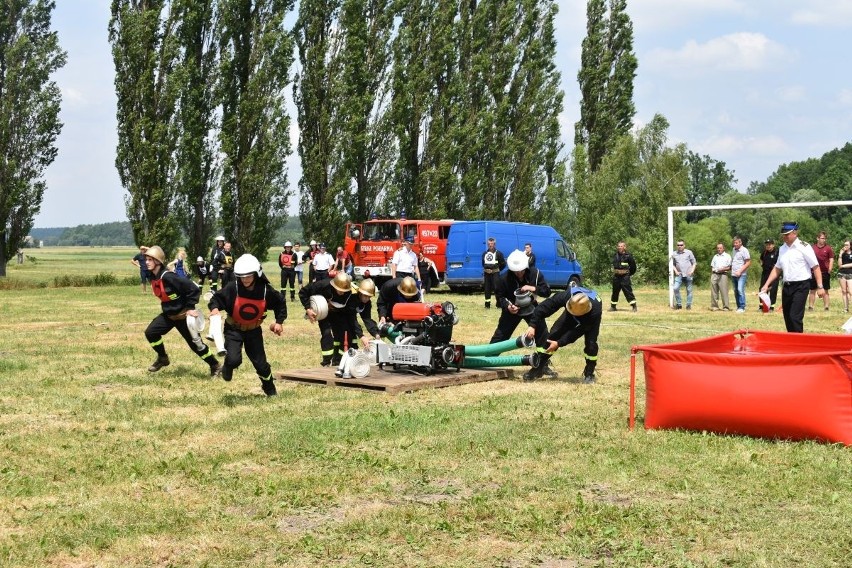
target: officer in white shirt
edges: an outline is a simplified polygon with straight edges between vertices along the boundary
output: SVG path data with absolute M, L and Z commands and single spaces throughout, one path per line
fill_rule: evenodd
M 417 254 L 413 252 L 413 238 L 409 237 L 403 241 L 403 246 L 394 253 L 391 262 L 391 268 L 392 278 L 403 278 L 407 276 L 411 276 L 419 283 L 421 280 L 419 269 L 419 264 Z
M 319 253 L 316 254 L 311 262 L 314 268 L 315 281 L 318 281 L 330 278 L 329 274 L 329 270 L 335 265 L 335 261 L 331 254 L 327 254 L 325 243 L 319 243 Z
M 766 293 L 772 283 L 783 274 L 784 278 L 782 293 L 782 308 L 787 332 L 803 333 L 803 320 L 810 287 L 809 281 L 812 277 L 816 280 L 817 288 L 817 294 L 821 299 L 825 293 L 822 281 L 822 276 L 816 256 L 810 244 L 804 242 L 798 239 L 798 222 L 783 222 L 781 232 L 784 244 L 779 251 L 778 260 L 767 280 L 761 288 L 760 293 Z

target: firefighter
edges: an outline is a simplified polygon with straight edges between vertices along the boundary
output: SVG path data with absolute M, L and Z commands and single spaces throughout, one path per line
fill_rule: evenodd
M 353 294 L 357 294 L 360 301 L 357 305 L 355 313 L 359 314 L 366 330 L 369 335 L 376 339 L 380 339 L 380 333 L 378 325 L 376 321 L 372 319 L 372 299 L 376 294 L 376 287 L 374 281 L 370 278 L 364 278 L 357 286 L 353 283 L 352 288 Z
M 353 297 L 350 276 L 344 273 L 337 273 L 333 279 L 325 279 L 313 282 L 299 290 L 299 298 L 305 310 L 307 319 L 312 323 L 318 323 L 321 334 L 320 343 L 322 355 L 321 366 L 338 365 L 343 352 L 345 342 L 354 342 L 355 338 L 361 338 L 365 348 L 369 347 L 369 338 L 362 337 L 362 330 L 356 319 L 356 307 L 357 298 Z M 319 295 L 325 299 L 328 306 L 328 313 L 323 317 L 311 308 L 311 296 Z
M 283 333 L 282 323 L 287 317 L 287 307 L 283 296 L 275 290 L 264 274 L 260 263 L 257 258 L 250 254 L 244 254 L 238 258 L 234 265 L 235 280 L 215 293 L 208 303 L 211 316 L 218 315 L 221 310 L 227 312 L 224 327 L 226 356 L 220 373 L 225 381 L 231 381 L 234 369 L 241 365 L 243 347 L 260 379 L 263 392 L 268 396 L 275 396 L 277 392 L 273 379 L 271 368 L 267 361 L 262 334 L 262 324 L 268 310 L 273 310 L 276 321 L 269 326 L 270 331 L 279 336 Z
M 632 254 L 627 251 L 627 247 L 624 241 L 617 242 L 617 250 L 613 257 L 612 264 L 613 273 L 612 280 L 612 291 L 609 311 L 617 311 L 617 305 L 619 297 L 619 293 L 623 290 L 625 298 L 631 307 L 633 312 L 637 312 L 637 303 L 632 288 L 631 276 L 635 273 L 637 269 L 635 260 Z
M 296 272 L 295 268 L 297 257 L 293 250 L 293 246 L 291 241 L 286 241 L 284 245 L 284 249 L 279 256 L 278 264 L 281 270 L 281 295 L 286 299 L 289 288 L 290 301 L 295 300 L 295 286 Z
M 377 301 L 377 311 L 380 319 L 379 326 L 381 327 L 387 322 L 393 320 L 393 306 L 398 303 L 411 303 L 420 301 L 420 292 L 414 279 L 409 276 L 401 278 L 392 279 L 384 283 L 381 287 Z
M 529 258 L 523 251 L 515 250 L 508 256 L 507 261 L 508 270 L 498 279 L 495 295 L 496 303 L 502 310 L 498 324 L 489 343 L 496 343 L 510 338 L 521 321 L 528 323 L 537 304 L 536 296 L 547 299 L 551 294 L 551 290 L 543 275 L 535 267 L 529 267 Z M 539 327 L 537 340 L 547 335 L 546 324 Z
M 145 253 L 146 266 L 152 276 L 151 287 L 154 294 L 160 299 L 162 312 L 152 320 L 145 332 L 146 339 L 157 354 L 157 358 L 147 371 L 154 373 L 171 364 L 164 345 L 163 336 L 175 327 L 187 344 L 198 356 L 208 364 L 211 376 L 215 376 L 221 367 L 217 359 L 204 342 L 199 338 L 194 339 L 188 327 L 186 319 L 188 315 L 195 317 L 199 315 L 196 306 L 201 294 L 201 288 L 191 281 L 165 269 L 165 254 L 160 246 L 152 246 Z
M 221 266 L 225 263 L 224 248 L 225 242 L 225 238 L 223 235 L 215 236 L 215 245 L 211 250 L 209 263 L 211 267 L 210 279 L 211 281 L 211 291 L 214 292 L 217 290 L 219 283 L 219 274 Z
M 484 286 L 485 296 L 485 308 L 490 309 L 491 305 L 491 297 L 496 288 L 499 277 L 499 273 L 505 268 L 506 262 L 503 253 L 496 248 L 496 239 L 490 236 L 487 240 L 487 249 L 482 254 L 481 260 L 483 269 Z
M 537 330 L 545 324 L 545 319 L 564 307 L 564 311 L 559 317 L 543 341 L 537 341 L 537 351 L 541 358 L 539 365 L 523 375 L 524 380 L 534 380 L 543 376 L 546 363 L 558 348 L 576 342 L 580 337 L 584 337 L 585 344 L 583 353 L 586 360 L 583 376 L 584 383 L 594 383 L 598 351 L 599 350 L 597 341 L 600 329 L 602 314 L 602 302 L 595 291 L 577 286 L 556 294 L 545 300 L 537 306 L 530 320 L 530 326 L 525 333 L 528 338 L 537 337 Z

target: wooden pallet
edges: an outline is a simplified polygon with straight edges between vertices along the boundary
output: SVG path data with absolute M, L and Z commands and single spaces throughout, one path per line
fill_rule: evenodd
M 374 366 L 367 377 L 361 379 L 351 378 L 345 379 L 334 376 L 335 367 L 326 367 L 303 369 L 294 369 L 275 374 L 275 378 L 280 381 L 287 381 L 318 385 L 344 387 L 378 391 L 394 394 L 409 392 L 426 388 L 439 388 L 493 380 L 515 378 L 513 369 L 495 368 L 450 370 L 440 372 L 427 376 L 421 376 L 403 371 L 383 370 Z

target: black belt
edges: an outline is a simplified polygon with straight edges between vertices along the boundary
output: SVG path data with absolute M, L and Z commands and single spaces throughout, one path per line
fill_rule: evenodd
M 782 284 L 786 287 L 787 286 L 789 286 L 806 284 L 810 285 L 810 280 L 803 280 L 799 281 L 786 281 Z
M 399 278 L 410 277 L 414 277 L 414 274 L 410 272 L 403 272 L 397 271 L 396 273 L 396 277 Z

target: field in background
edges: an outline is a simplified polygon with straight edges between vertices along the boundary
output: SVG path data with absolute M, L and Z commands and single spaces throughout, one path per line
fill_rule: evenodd
M 583 363 L 580 344 L 561 349 L 553 359 L 561 378 L 530 383 L 507 380 L 399 395 L 278 383 L 279 397 L 266 399 L 247 360 L 230 383 L 214 381 L 174 331 L 165 340 L 173 364 L 154 376 L 144 369 L 155 358 L 142 333 L 159 309 L 156 299 L 128 285 L 86 288 L 27 288 L 0 290 L 4 317 L 0 323 L 0 564 L 11 566 L 506 566 L 847 566 L 852 542 L 852 451 L 836 445 L 761 440 L 707 433 L 626 430 L 630 348 L 633 344 L 686 340 L 741 328 L 784 329 L 780 314 L 761 316 L 752 298 L 748 314 L 707 312 L 707 286 L 698 289 L 694 311 L 670 311 L 665 290 L 638 288 L 639 312 L 606 313 L 602 329 L 598 384 L 585 386 L 580 380 Z M 10 279 L 47 283 L 59 272 L 138 274 L 129 261 L 133 248 L 34 250 L 35 262 L 8 266 Z M 270 363 L 275 371 L 319 363 L 318 332 L 293 308 L 281 338 L 265 334 Z M 461 316 L 454 339 L 468 343 L 487 343 L 500 312 L 482 309 L 482 296 L 435 292 L 430 299 L 455 301 Z M 806 331 L 834 333 L 846 318 L 835 295 L 835 310 L 806 315 Z

